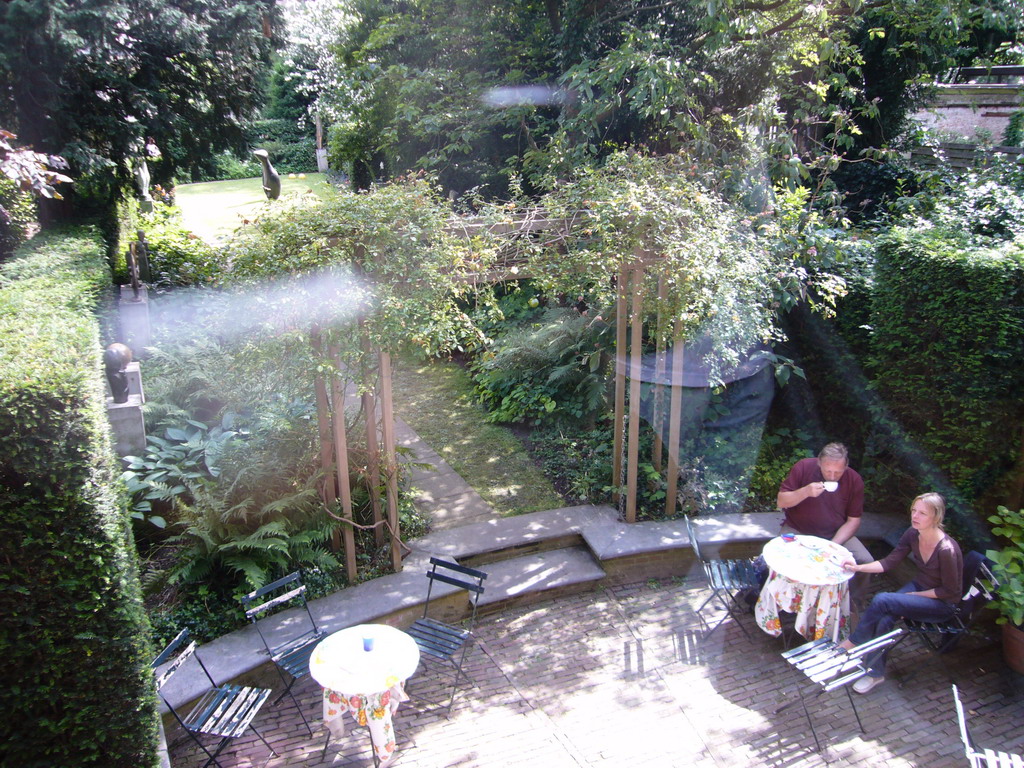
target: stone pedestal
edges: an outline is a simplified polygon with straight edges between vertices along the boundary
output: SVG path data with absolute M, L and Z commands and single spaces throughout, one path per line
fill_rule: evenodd
M 121 285 L 120 290 L 120 299 L 118 303 L 122 342 L 131 348 L 135 358 L 145 357 L 145 348 L 151 344 L 151 331 L 147 288 L 140 285 L 138 297 L 136 297 L 130 285 Z
M 327 149 L 316 149 L 316 159 L 318 171 L 320 173 L 327 173 L 329 169 L 327 153 Z
M 129 455 L 141 456 L 145 452 L 146 442 L 145 426 L 142 411 L 142 395 L 130 393 L 126 403 L 114 403 L 113 398 L 107 398 L 106 402 L 109 422 L 114 440 L 116 453 L 121 457 Z

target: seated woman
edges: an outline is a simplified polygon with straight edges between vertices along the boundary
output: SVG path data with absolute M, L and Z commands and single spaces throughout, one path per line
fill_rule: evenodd
M 839 646 L 848 649 L 892 631 L 897 618 L 904 617 L 916 620 L 939 622 L 950 618 L 961 599 L 963 564 L 961 551 L 957 542 L 945 533 L 942 526 L 946 503 L 938 493 L 925 493 L 915 498 L 911 506 L 911 527 L 901 537 L 892 553 L 883 559 L 860 565 L 851 558 L 844 562 L 845 570 L 867 573 L 886 573 L 909 555 L 918 569 L 917 577 L 896 592 L 877 593 L 850 637 Z M 884 681 L 885 653 L 872 660 L 869 673 L 854 683 L 854 690 L 863 694 Z

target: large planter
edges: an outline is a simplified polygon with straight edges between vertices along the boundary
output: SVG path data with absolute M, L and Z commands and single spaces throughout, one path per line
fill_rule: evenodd
M 1024 629 L 1007 623 L 1002 626 L 1002 636 L 1004 659 L 1009 667 L 1019 673 L 1024 674 Z

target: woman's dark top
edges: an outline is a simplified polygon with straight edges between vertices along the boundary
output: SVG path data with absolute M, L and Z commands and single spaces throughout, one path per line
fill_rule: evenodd
M 934 588 L 937 598 L 954 605 L 959 603 L 962 597 L 963 561 L 959 545 L 953 538 L 944 533 L 928 561 L 923 561 L 920 549 L 920 534 L 915 528 L 909 528 L 901 537 L 891 554 L 879 561 L 884 573 L 889 571 L 909 555 L 912 561 L 918 568 L 918 575 L 914 580 L 922 592 Z

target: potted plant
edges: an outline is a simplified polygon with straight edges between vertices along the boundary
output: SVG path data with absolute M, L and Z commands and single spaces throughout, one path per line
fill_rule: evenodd
M 1016 671 L 1024 674 L 1024 510 L 1012 511 L 1003 506 L 998 506 L 997 513 L 987 519 L 995 524 L 992 532 L 1009 543 L 1000 549 L 987 551 L 985 556 L 994 562 L 993 572 L 999 581 L 998 593 L 993 605 L 1001 614 L 996 623 L 1002 624 L 1004 656 L 1009 666 Z

